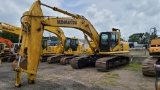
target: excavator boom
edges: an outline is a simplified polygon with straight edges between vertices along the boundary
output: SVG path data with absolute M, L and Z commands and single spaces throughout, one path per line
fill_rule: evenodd
M 76 15 L 68 12 L 60 9 L 56 7 L 52 7 L 48 5 L 41 3 L 41 5 L 45 6 L 54 10 L 55 11 L 61 12 L 62 13 L 73 17 L 74 18 L 79 18 L 80 16 L 81 15 Z
M 66 37 L 65 37 L 64 33 L 61 28 L 57 27 L 45 26 L 44 25 L 44 29 L 52 33 L 57 34 L 55 35 L 59 38 L 57 39 L 61 41 L 63 46 L 64 46 Z
M 83 32 L 83 33 L 88 35 L 94 42 L 96 46 L 97 47 L 92 47 L 89 42 L 89 40 L 87 40 L 88 42 L 88 43 L 92 49 L 95 53 L 99 51 L 99 35 L 98 33 L 93 26 L 87 19 L 83 18 L 82 19 L 80 18 L 81 19 L 77 18 L 79 19 L 69 18 L 65 18 L 57 17 L 55 18 L 45 18 L 45 20 L 43 20 L 42 24 L 45 25 L 57 27 L 65 27 L 74 28 L 79 30 Z M 87 39 L 89 38 L 85 38 Z
M 12 33 L 18 35 L 20 35 L 22 30 L 20 29 L 22 28 L 18 27 L 5 23 L 1 22 L 0 25 L 0 30 L 1 30 Z
M 27 72 L 28 76 L 28 82 L 30 83 L 34 83 L 35 78 L 36 80 L 36 75 L 40 57 L 41 53 L 41 45 L 42 35 L 43 31 L 43 27 L 47 26 L 60 27 L 68 27 L 77 29 L 83 32 L 84 35 L 89 45 L 92 50 L 96 55 L 86 56 L 74 58 L 71 61 L 71 66 L 74 68 L 80 68 L 84 66 L 93 61 L 95 65 L 95 62 L 98 58 L 100 60 L 98 60 L 101 64 L 101 58 L 104 57 L 103 60 L 104 61 L 103 64 L 105 64 L 103 68 L 108 69 L 115 67 L 124 65 L 129 63 L 129 61 L 128 57 L 120 56 L 121 57 L 115 56 L 111 56 L 108 58 L 103 55 L 99 55 L 100 48 L 99 44 L 101 43 L 100 41 L 100 37 L 98 33 L 91 23 L 85 18 L 79 15 L 72 14 L 62 10 L 55 8 L 53 8 L 47 5 L 44 6 L 46 6 L 53 9 L 65 14 L 72 16 L 72 18 L 67 18 L 57 17 L 53 18 L 48 16 L 43 16 L 43 11 L 42 13 L 41 5 L 45 5 L 38 0 L 39 1 L 34 2 L 29 11 L 25 12 L 22 17 L 22 26 L 23 32 L 22 34 L 23 38 L 22 43 L 19 60 L 18 62 L 18 66 L 15 71 L 16 71 L 16 86 L 20 86 L 21 82 L 20 83 L 21 76 L 21 72 Z M 105 46 L 102 48 L 108 47 L 106 48 L 110 51 L 104 51 L 107 52 L 111 52 L 124 51 L 124 48 L 120 48 L 124 46 L 124 42 L 120 47 L 120 35 L 119 33 L 121 32 L 114 31 L 115 29 L 111 32 L 105 32 L 105 35 L 109 35 L 102 38 L 106 39 L 107 37 L 107 41 L 113 42 L 109 46 Z M 27 64 L 26 68 L 21 68 L 20 66 L 21 58 L 23 58 L 27 59 Z M 89 40 L 88 40 L 87 36 L 89 36 L 92 41 L 94 42 L 95 46 L 90 44 Z M 27 48 L 22 46 L 26 44 L 27 44 Z M 105 40 L 103 44 L 107 42 Z M 27 54 L 27 57 L 25 57 L 25 54 Z M 76 47 L 78 44 L 76 45 L 75 43 Z M 112 36 L 112 40 L 111 38 Z M 108 65 L 109 63 L 109 67 Z

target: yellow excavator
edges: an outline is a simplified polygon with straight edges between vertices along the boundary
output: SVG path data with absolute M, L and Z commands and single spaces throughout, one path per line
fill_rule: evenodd
M 63 51 L 63 45 L 64 47 L 66 37 L 65 36 L 63 31 L 62 30 L 62 29 L 55 27 L 53 27 L 45 26 L 44 29 L 52 33 L 56 34 L 56 35 L 58 38 L 59 44 L 54 46 L 48 46 L 48 40 L 43 40 L 44 42 L 42 43 L 47 43 L 47 49 L 46 47 L 43 51 L 43 54 L 59 54 L 63 53 L 64 49 Z
M 154 38 L 155 39 L 151 40 L 151 42 L 149 46 L 149 51 L 150 57 L 146 58 L 142 63 L 142 72 L 144 76 L 155 76 L 156 78 L 155 84 L 156 90 L 160 90 L 160 36 L 157 35 L 157 31 L 155 27 L 150 29 L 152 30 L 153 28 L 154 32 Z
M 16 81 L 15 86 L 21 86 L 21 72 L 26 72 L 27 74 L 28 79 L 28 83 L 33 84 L 35 81 L 40 58 L 41 56 L 41 45 L 42 37 L 44 29 L 44 26 L 65 27 L 75 28 L 83 32 L 85 38 L 94 54 L 95 55 L 81 56 L 73 58 L 72 58 L 71 62 L 71 66 L 74 68 L 81 68 L 87 65 L 92 62 L 94 62 L 99 71 L 100 70 L 107 70 L 112 69 L 112 68 L 129 64 L 129 57 L 122 55 L 114 55 L 117 54 L 121 54 L 128 53 L 129 51 L 129 44 L 126 42 L 120 42 L 120 30 L 118 29 L 113 28 L 111 32 L 101 32 L 99 35 L 98 33 L 91 23 L 84 17 L 79 15 L 73 14 L 67 12 L 54 7 L 53 7 L 43 4 L 38 0 L 38 1 L 34 2 L 29 11 L 24 12 L 23 16 L 21 17 L 22 31 L 23 31 L 22 36 L 23 36 L 22 41 L 21 47 L 18 60 L 18 65 L 15 70 L 16 74 Z M 66 14 L 72 17 L 66 18 L 68 17 L 56 17 L 44 16 L 41 7 L 41 5 L 48 7 L 54 10 L 57 10 L 62 13 Z M 89 36 L 93 41 L 95 45 L 95 47 L 89 43 L 87 36 Z M 26 59 L 27 62 L 21 63 L 20 62 L 25 59 Z
M 46 27 L 44 29 L 52 33 L 57 34 L 55 35 L 59 38 L 57 39 L 62 43 L 57 46 L 51 47 L 53 46 L 47 46 L 48 42 L 48 40 L 44 39 L 42 41 L 43 45 L 45 43 L 47 47 L 44 47 L 43 51 L 43 55 L 50 54 L 61 54 L 63 52 L 63 48 L 65 41 L 66 38 L 63 31 L 62 30 L 62 29 L 55 27 L 44 26 Z M 1 22 L 0 25 L 0 30 L 15 34 L 20 36 L 21 38 L 21 34 L 22 30 L 20 27 L 17 27 L 7 23 Z
M 122 66 L 125 62 L 126 63 L 128 64 L 129 58 L 124 56 L 111 56 L 106 58 L 105 56 L 107 55 L 116 54 L 120 54 L 129 52 L 129 47 L 127 42 L 120 42 L 120 31 L 119 29 L 115 29 L 113 28 L 112 32 L 103 32 L 99 35 L 93 26 L 87 19 L 82 16 L 75 14 L 70 13 L 66 11 L 59 9 L 55 7 L 51 7 L 47 5 L 41 3 L 41 5 L 48 7 L 54 10 L 67 15 L 72 16 L 68 18 L 59 17 L 55 18 L 49 17 L 51 18 L 45 18 L 42 22 L 43 25 L 46 25 L 58 27 L 69 27 L 78 29 L 84 33 L 84 36 L 88 43 L 94 55 L 90 55 L 77 57 L 73 58 L 73 60 L 71 60 L 71 66 L 74 68 L 82 68 L 91 63 L 95 64 L 98 70 L 103 71 L 105 71 L 111 68 L 114 68 L 114 66 L 122 65 L 118 63 L 123 63 Z M 93 40 L 94 44 L 91 44 L 88 39 L 87 36 L 87 35 Z M 105 43 L 102 43 L 103 40 L 101 39 L 106 39 Z M 106 64 L 108 63 L 109 65 L 107 66 Z M 112 59 L 116 59 L 116 60 L 112 60 Z M 118 58 L 120 60 L 117 60 Z M 106 67 L 101 67 L 104 66 Z M 96 61 L 96 65 L 95 63 Z M 103 57 L 105 58 L 102 58 Z M 107 60 L 108 59 L 110 60 Z M 110 61 L 111 60 L 113 61 Z
M 43 51 L 42 55 L 43 57 L 41 61 L 43 62 L 47 60 L 48 57 L 52 59 L 53 61 L 54 59 L 53 63 L 54 62 L 57 60 L 54 58 L 60 58 L 61 55 L 61 57 L 64 56 L 62 57 L 66 56 L 68 58 L 74 57 L 77 55 L 73 56 L 74 54 L 78 54 L 82 52 L 81 47 L 82 49 L 82 44 L 80 44 L 79 39 L 75 38 L 70 38 L 68 37 L 66 38 L 63 31 L 60 28 L 56 27 L 45 26 L 45 28 L 44 29 L 52 33 L 56 34 L 57 37 L 60 42 L 61 43 L 55 46 L 48 46 L 48 40 L 44 39 L 42 41 L 42 47 L 45 43 L 46 44 L 44 48 L 43 47 Z M 21 33 L 21 29 L 22 28 L 18 27 L 5 23 L 1 22 L 0 26 L 0 30 L 1 30 L 15 34 L 20 35 Z M 64 61 L 64 58 L 62 63 L 61 61 L 62 64 L 67 64 L 65 63 L 69 61 Z M 55 57 L 55 54 L 59 54 L 57 55 Z M 64 53 L 64 49 L 65 49 L 65 53 Z M 66 54 L 64 55 L 62 54 Z M 65 45 L 65 48 L 64 47 Z M 52 57 L 49 57 L 50 56 Z
M 154 27 L 155 28 L 151 28 L 151 30 L 154 30 L 154 38 L 155 39 L 151 40 L 151 42 L 149 46 L 149 52 L 150 56 L 143 61 L 142 64 L 142 74 L 145 76 L 155 76 L 155 67 L 154 66 L 156 63 L 157 62 L 160 60 L 160 55 L 159 57 L 160 53 L 160 39 L 158 37 L 156 28 Z
M 50 64 L 57 62 L 59 62 L 63 65 L 68 64 L 70 62 L 70 58 L 71 59 L 78 56 L 80 54 L 82 54 L 82 45 L 79 40 L 78 38 L 71 38 L 67 37 L 65 41 L 64 49 L 64 53 L 60 54 L 62 55 L 58 55 L 52 56 L 47 58 L 47 62 Z

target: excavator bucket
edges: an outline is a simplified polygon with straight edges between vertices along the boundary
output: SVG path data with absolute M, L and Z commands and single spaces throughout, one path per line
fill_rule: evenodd
M 27 70 L 27 58 L 23 58 L 20 63 L 20 67 L 25 70 Z M 11 66 L 13 69 L 13 70 L 17 69 L 15 68 L 18 67 L 18 61 L 16 60 L 12 62 Z

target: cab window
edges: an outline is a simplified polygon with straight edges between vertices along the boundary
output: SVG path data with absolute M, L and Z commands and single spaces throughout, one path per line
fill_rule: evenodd
M 101 37 L 101 44 L 107 44 L 108 40 L 108 34 L 102 34 Z

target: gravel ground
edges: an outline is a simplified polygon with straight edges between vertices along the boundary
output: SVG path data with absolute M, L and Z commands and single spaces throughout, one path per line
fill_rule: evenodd
M 155 90 L 155 84 L 154 86 L 155 81 L 155 78 L 153 77 L 144 77 L 141 73 L 141 65 L 136 66 L 131 65 L 119 68 L 115 70 L 113 70 L 109 72 L 98 72 L 95 68 L 91 67 L 83 69 L 72 69 L 70 65 L 62 66 L 64 65 L 54 64 L 48 64 L 45 62 L 44 62 L 39 65 L 37 77 L 35 84 L 28 84 L 27 81 L 27 77 L 26 73 L 23 73 L 22 76 L 22 87 L 18 88 L 14 86 L 15 80 L 15 74 L 11 67 L 10 68 L 10 63 L 4 63 L 0 64 L 0 90 L 11 90 L 9 89 L 16 90 Z

